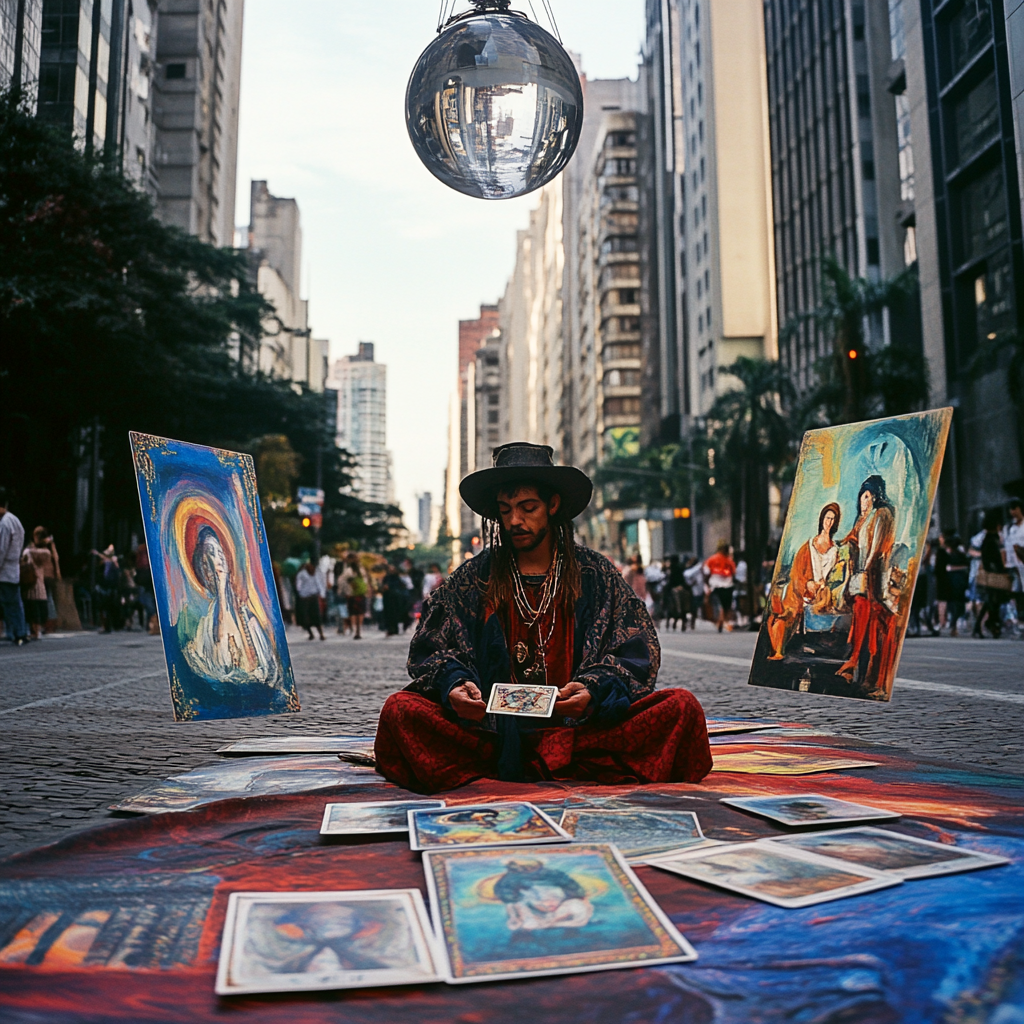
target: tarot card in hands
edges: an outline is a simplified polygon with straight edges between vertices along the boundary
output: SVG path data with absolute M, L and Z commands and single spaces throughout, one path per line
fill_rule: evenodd
M 411 850 L 426 850 L 447 847 L 487 846 L 567 842 L 571 837 L 550 818 L 529 802 L 506 802 L 498 803 L 449 807 L 436 810 L 410 810 L 407 815 Z
M 543 718 L 551 718 L 558 695 L 558 688 L 553 686 L 497 683 L 493 685 L 486 709 L 488 713 Z
M 902 879 L 914 879 L 970 871 L 1010 863 L 1005 858 L 965 848 L 919 839 L 879 828 L 859 827 L 773 839 L 769 841 L 859 866 L 887 872 Z
M 901 880 L 893 875 L 816 855 L 771 841 L 731 844 L 647 859 L 647 864 L 699 881 L 755 898 L 781 907 L 796 908 L 856 895 L 899 884 Z
M 417 889 L 317 892 L 239 892 L 230 894 L 215 989 L 218 995 L 341 989 L 433 983 L 440 980 L 438 957 L 422 897 Z
M 408 831 L 408 811 L 438 809 L 446 806 L 444 800 L 415 800 L 411 801 L 384 801 L 374 802 L 328 803 L 325 808 L 320 835 L 348 835 L 386 833 L 404 833 Z
M 698 956 L 657 905 L 614 847 L 606 844 L 581 844 L 559 847 L 526 847 L 511 851 L 495 849 L 461 849 L 424 853 L 424 866 L 434 921 L 448 982 L 456 984 L 531 976 L 573 973 L 694 960 Z
M 880 821 L 892 821 L 902 817 L 899 813 L 850 802 L 818 794 L 796 794 L 783 796 L 739 797 L 724 798 L 720 802 L 738 809 L 795 828 L 807 828 L 829 824 L 858 823 Z
M 573 837 L 575 842 L 613 843 L 630 863 L 642 861 L 649 856 L 707 843 L 695 814 L 687 811 L 661 811 L 640 809 L 620 810 L 586 809 L 565 809 L 560 826 Z

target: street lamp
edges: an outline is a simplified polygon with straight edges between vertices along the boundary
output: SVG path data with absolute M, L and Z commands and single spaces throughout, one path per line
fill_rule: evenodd
M 406 98 L 406 119 L 411 141 L 422 163 L 444 184 L 467 195 L 485 199 L 506 199 L 529 193 L 549 182 L 566 167 L 578 144 L 583 118 L 583 97 L 579 74 L 559 40 L 521 13 L 509 9 L 511 0 L 470 0 L 474 9 L 449 19 L 418 59 L 409 81 Z

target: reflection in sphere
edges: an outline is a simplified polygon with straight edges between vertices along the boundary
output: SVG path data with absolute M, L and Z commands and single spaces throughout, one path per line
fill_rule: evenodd
M 406 98 L 406 119 L 415 150 L 428 169 L 450 188 L 478 198 L 503 199 L 525 194 L 544 185 L 564 169 L 576 148 L 583 120 L 583 98 L 579 77 L 567 53 L 551 34 L 522 16 L 488 13 L 461 20 L 446 30 L 422 53 L 411 75 Z

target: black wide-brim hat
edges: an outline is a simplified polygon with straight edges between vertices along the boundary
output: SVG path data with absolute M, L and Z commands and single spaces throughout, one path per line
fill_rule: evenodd
M 592 499 L 593 483 L 583 472 L 575 467 L 557 466 L 553 463 L 553 448 L 519 441 L 495 448 L 492 453 L 493 467 L 472 473 L 462 480 L 459 490 L 464 501 L 477 515 L 496 521 L 500 518 L 497 505 L 497 492 L 502 486 L 517 483 L 533 483 L 548 486 L 561 497 L 561 514 L 572 520 L 586 509 Z

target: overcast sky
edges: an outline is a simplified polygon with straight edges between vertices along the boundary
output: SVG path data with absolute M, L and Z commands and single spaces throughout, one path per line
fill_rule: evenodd
M 245 0 L 236 224 L 248 224 L 249 181 L 265 178 L 273 195 L 298 199 L 304 232 L 303 295 L 309 298 L 313 334 L 331 339 L 331 359 L 355 351 L 358 340 L 375 341 L 377 360 L 388 366 L 388 445 L 393 453 L 396 493 L 410 528 L 416 529 L 415 494 L 429 489 L 440 502 L 447 456 L 447 409 L 456 374 L 458 320 L 476 317 L 480 303 L 494 303 L 502 293 L 514 262 L 516 228 L 525 227 L 535 197 L 493 203 L 462 196 L 436 181 L 415 157 L 405 128 L 403 106 L 407 78 L 419 54 L 434 37 L 439 5 L 438 0 L 298 0 L 283 6 L 279 0 Z M 643 30 L 643 0 L 551 0 L 565 46 L 581 54 L 589 78 L 635 77 Z M 515 4 L 529 12 L 529 0 Z

